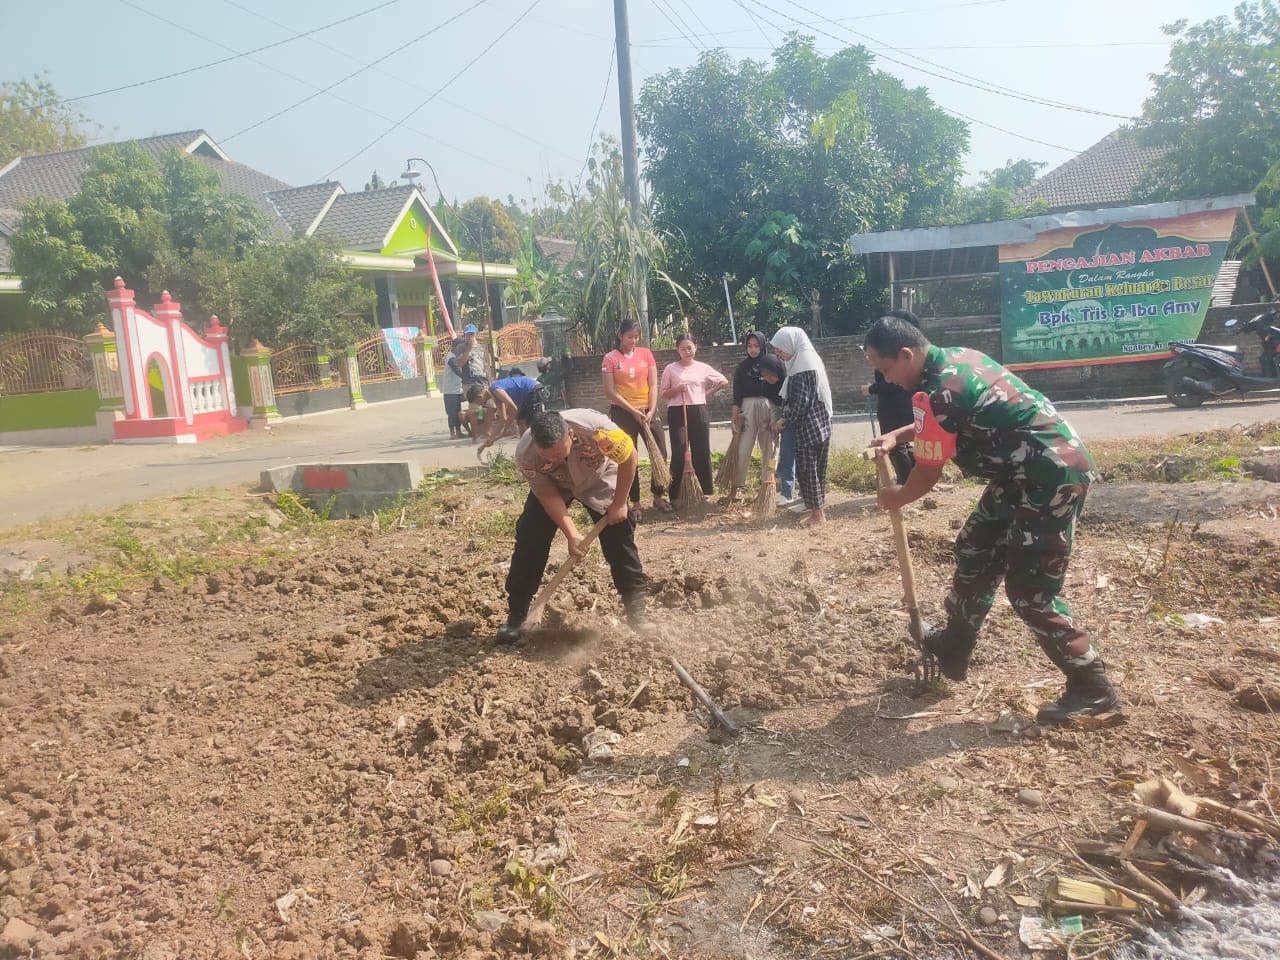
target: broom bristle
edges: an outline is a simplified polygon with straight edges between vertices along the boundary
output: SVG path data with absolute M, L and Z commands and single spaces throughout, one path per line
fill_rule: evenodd
M 736 478 L 736 464 L 743 434 L 735 429 L 732 433 L 731 441 L 721 461 L 714 479 L 716 488 L 722 493 L 729 494 Z
M 683 474 L 679 493 L 675 501 L 675 508 L 683 516 L 690 516 L 701 509 L 705 501 L 698 478 L 691 466 L 686 466 Z
M 651 474 L 655 484 L 660 488 L 666 489 L 670 487 L 672 479 L 670 469 L 658 445 L 650 427 L 647 423 L 641 422 L 642 434 L 649 456 Z
M 773 516 L 776 511 L 776 486 L 775 473 L 770 464 L 766 463 L 762 469 L 760 488 L 753 503 L 753 513 L 759 518 L 767 518 Z

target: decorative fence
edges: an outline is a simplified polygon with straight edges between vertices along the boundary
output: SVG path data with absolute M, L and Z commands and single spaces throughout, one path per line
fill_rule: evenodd
M 393 334 L 385 330 L 377 335 L 359 342 L 355 347 L 357 368 L 362 384 L 407 379 L 416 375 L 415 338 Z M 412 369 L 406 369 L 406 362 L 400 358 L 405 358 L 414 365 Z
M 279 351 L 272 353 L 270 362 L 274 391 L 278 395 L 344 385 L 344 365 L 340 363 L 331 364 L 327 353 L 313 343 L 295 343 Z
M 0 338 L 0 395 L 31 394 L 83 389 L 94 386 L 95 380 L 92 358 L 85 342 L 80 338 L 61 331 L 26 331 Z

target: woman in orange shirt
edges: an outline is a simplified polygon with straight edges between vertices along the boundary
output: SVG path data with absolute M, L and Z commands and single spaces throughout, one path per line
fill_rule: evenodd
M 606 354 L 602 363 L 602 378 L 604 391 L 610 402 L 609 418 L 628 435 L 639 448 L 640 423 L 648 423 L 664 459 L 667 454 L 664 436 L 657 414 L 658 389 L 658 371 L 652 352 L 646 347 L 639 345 L 640 333 L 638 321 L 624 318 L 618 329 L 615 349 Z M 669 513 L 672 508 L 663 487 L 654 480 L 651 473 L 651 488 L 654 508 Z M 639 471 L 633 479 L 629 496 L 632 515 L 638 523 L 643 518 L 643 510 L 639 503 L 640 497 Z

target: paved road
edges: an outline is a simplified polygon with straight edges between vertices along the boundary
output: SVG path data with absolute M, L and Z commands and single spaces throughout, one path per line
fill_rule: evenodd
M 181 495 L 193 490 L 255 485 L 261 469 L 287 463 L 417 459 L 426 470 L 475 465 L 474 448 L 469 444 L 449 441 L 440 398 L 416 398 L 364 408 L 294 419 L 267 430 L 253 431 L 201 444 L 179 445 L 102 445 L 82 447 L 0 447 L 0 531 L 44 518 L 66 516 L 81 510 L 100 511 L 152 497 Z M 1280 420 L 1280 398 L 1213 403 L 1194 410 L 1178 410 L 1163 400 L 1063 406 L 1064 412 L 1086 440 L 1173 435 L 1235 425 Z M 840 419 L 834 431 L 835 447 L 865 445 L 871 434 L 866 416 Z M 728 430 L 713 430 L 713 448 L 723 450 L 728 443 Z

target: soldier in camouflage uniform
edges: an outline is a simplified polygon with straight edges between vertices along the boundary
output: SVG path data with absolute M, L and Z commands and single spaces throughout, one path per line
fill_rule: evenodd
M 964 680 L 975 641 L 1002 578 L 1013 608 L 1033 632 L 1043 651 L 1067 677 L 1066 690 L 1057 702 L 1039 710 L 1039 722 L 1060 724 L 1075 715 L 1095 715 L 1117 709 L 1120 700 L 1087 633 L 1073 619 L 1061 593 L 1072 549 L 1074 528 L 1095 473 L 1095 464 L 1085 445 L 1047 399 L 991 358 L 973 349 L 934 347 L 920 330 L 897 318 L 885 317 L 872 326 L 863 345 L 869 361 L 888 380 L 915 392 L 915 422 L 878 438 L 873 444 L 885 454 L 899 442 L 915 438 L 917 463 L 905 483 L 880 492 L 881 507 L 889 510 L 917 500 L 933 488 L 947 459 L 953 459 L 965 475 L 983 477 L 989 484 L 956 540 L 957 569 L 945 601 L 946 628 L 927 631 L 921 642 L 938 659 L 941 672 L 952 680 Z

